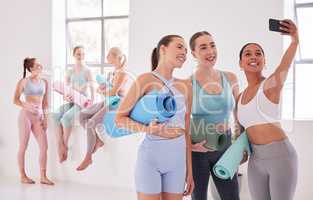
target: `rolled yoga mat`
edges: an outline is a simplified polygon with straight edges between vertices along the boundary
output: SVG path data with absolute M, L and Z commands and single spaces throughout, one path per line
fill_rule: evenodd
M 246 151 L 251 154 L 248 138 L 245 132 L 243 132 L 236 140 L 225 152 L 215 165 L 214 164 L 213 170 L 215 175 L 221 179 L 232 179 L 240 164 L 241 160 L 242 160 L 244 151 Z
M 152 91 L 139 99 L 130 113 L 130 118 L 140 123 L 147 125 L 153 120 L 156 119 L 160 123 L 164 122 L 168 120 L 175 115 L 176 111 L 176 104 L 175 100 L 171 94 L 160 93 L 157 91 Z M 112 137 L 119 137 L 129 135 L 133 133 L 124 128 L 117 128 L 115 124 L 115 117 L 116 111 L 110 111 L 104 115 L 103 123 L 105 127 L 107 134 Z
M 107 87 L 111 88 L 112 86 L 112 84 L 103 76 L 98 74 L 97 76 L 96 74 L 96 80 L 99 85 L 105 85 Z
M 217 151 L 222 150 L 226 147 L 228 141 L 227 140 L 227 135 L 224 133 L 220 133 L 216 132 L 216 130 L 214 124 L 207 122 L 209 121 L 205 119 L 205 117 L 196 116 L 192 116 L 190 119 L 190 129 L 192 142 L 193 144 L 202 142 L 204 140 L 208 141 L 203 145 L 203 146 L 210 149 L 215 150 Z
M 60 81 L 54 81 L 52 86 L 54 90 L 55 91 L 59 93 L 64 96 L 69 95 L 73 96 L 73 102 L 83 108 L 85 108 L 91 105 L 91 100 L 89 99 L 85 96 L 69 86 L 68 86 L 64 83 Z
M 117 95 L 113 96 L 109 96 L 105 97 L 105 104 L 106 106 L 110 106 L 111 108 L 116 109 L 118 106 L 120 102 L 120 97 Z

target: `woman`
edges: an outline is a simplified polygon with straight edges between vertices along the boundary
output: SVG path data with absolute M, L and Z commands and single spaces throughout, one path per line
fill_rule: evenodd
M 280 120 L 279 104 L 282 90 L 285 80 L 298 46 L 298 35 L 297 28 L 291 20 L 283 20 L 281 23 L 281 30 L 287 32 L 282 34 L 291 36 L 291 42 L 280 63 L 273 73 L 267 78 L 262 75 L 265 64 L 265 57 L 263 49 L 259 44 L 251 43 L 244 45 L 240 52 L 240 67 L 245 73 L 248 83 L 247 88 L 243 91 L 238 100 L 238 119 L 240 123 L 245 129 L 252 147 L 252 154 L 249 159 L 248 172 L 249 189 L 253 200 L 264 200 L 277 199 L 292 200 L 294 195 L 297 181 L 297 155 L 295 150 L 281 127 Z
M 77 105 L 73 103 L 73 97 L 69 95 L 64 97 L 65 100 L 69 102 L 61 106 L 58 111 L 54 114 L 54 118 L 57 124 L 57 137 L 59 157 L 59 161 L 62 162 L 67 159 L 68 147 L 68 143 L 70 135 L 72 130 L 75 114 L 79 112 L 81 108 Z M 92 85 L 92 81 L 93 81 L 91 72 L 88 68 L 84 61 L 85 55 L 83 46 L 76 46 L 73 50 L 73 55 L 75 59 L 75 63 L 74 68 L 67 71 L 65 78 L 65 84 L 70 86 L 74 89 L 78 91 L 83 95 L 87 96 L 87 90 L 89 86 L 91 96 L 91 103 L 94 99 L 94 90 Z
M 225 148 L 221 150 L 215 151 L 204 146 L 207 141 L 205 140 L 192 145 L 192 154 L 193 172 L 195 184 L 195 189 L 192 195 L 192 200 L 207 200 L 207 191 L 210 174 L 211 174 L 221 199 L 226 200 L 239 200 L 239 193 L 237 175 L 236 175 L 230 180 L 223 180 L 215 176 L 213 172 L 213 167 L 226 150 L 231 144 L 230 117 L 234 108 L 234 100 L 238 95 L 239 91 L 237 79 L 236 75 L 230 72 L 223 71 L 216 69 L 215 65 L 217 57 L 217 51 L 215 43 L 211 34 L 205 31 L 194 33 L 190 40 L 190 47 L 192 51 L 192 54 L 198 63 L 197 68 L 191 78 L 193 89 L 192 114 L 192 118 L 205 119 L 206 123 L 210 124 L 211 132 L 206 134 L 227 134 L 227 144 Z M 191 133 L 194 134 L 202 134 L 200 133 Z
M 35 182 L 30 178 L 26 175 L 25 168 L 25 154 L 28 144 L 31 132 L 33 133 L 39 146 L 40 152 L 39 158 L 40 168 L 40 184 L 54 185 L 54 183 L 48 179 L 46 175 L 47 161 L 47 148 L 48 148 L 46 131 L 47 129 L 48 100 L 48 83 L 45 79 L 41 78 L 42 69 L 42 65 L 38 62 L 36 58 L 24 58 L 24 68 L 23 79 L 20 80 L 17 85 L 14 98 L 14 103 L 22 108 L 20 112 L 18 120 L 19 134 L 19 140 L 20 142 L 18 154 L 18 164 L 21 178 L 21 182 L 27 184 L 34 184 Z M 25 101 L 21 100 L 22 93 L 24 93 Z M 26 78 L 26 71 L 32 73 Z
M 190 140 L 189 131 L 189 119 L 191 96 L 191 85 L 186 81 L 173 78 L 173 71 L 177 68 L 181 68 L 186 59 L 186 50 L 185 43 L 182 37 L 177 35 L 168 35 L 161 39 L 152 54 L 152 73 L 146 73 L 139 76 L 128 92 L 117 111 L 116 118 L 116 123 L 118 127 L 122 127 L 134 132 L 146 132 L 145 138 L 139 148 L 135 175 L 136 189 L 139 200 L 152 200 L 156 199 L 181 200 L 183 196 L 192 193 L 193 187 Z M 177 111 L 173 117 L 166 123 L 160 124 L 153 121 L 147 126 L 137 122 L 129 118 L 129 114 L 139 98 L 153 90 L 157 90 L 161 93 L 168 92 L 172 93 L 177 105 Z M 186 191 L 183 190 L 186 182 Z
M 126 73 L 124 68 L 126 61 L 126 57 L 119 48 L 114 47 L 109 50 L 107 57 L 108 63 L 114 65 L 113 78 L 108 82 L 112 84 L 112 87 L 106 86 L 102 86 L 100 85 L 97 91 L 99 93 L 105 97 L 104 101 L 96 104 L 88 108 L 84 109 L 80 112 L 80 122 L 83 127 L 87 129 L 87 149 L 86 154 L 84 159 L 81 163 L 77 168 L 78 172 L 85 169 L 92 163 L 92 154 L 96 152 L 98 149 L 104 145 L 103 141 L 97 136 L 96 131 L 97 129 L 104 128 L 102 125 L 103 117 L 108 108 L 106 103 L 111 96 L 119 95 L 121 98 L 124 94 L 123 87 L 127 79 Z

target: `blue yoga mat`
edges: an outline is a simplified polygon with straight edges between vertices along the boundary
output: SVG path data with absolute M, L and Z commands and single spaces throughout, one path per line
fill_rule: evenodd
M 141 98 L 136 104 L 133 109 L 130 113 L 130 118 L 140 123 L 147 125 L 153 120 L 156 119 L 160 123 L 164 122 L 170 119 L 176 112 L 176 104 L 175 100 L 172 95 L 168 94 L 160 93 L 157 91 L 153 91 L 145 95 Z M 104 115 L 103 123 L 105 127 L 107 134 L 113 137 L 119 137 L 131 134 L 133 134 L 127 130 L 123 128 L 116 128 L 115 122 L 114 122 L 116 111 L 110 111 Z
M 214 174 L 218 177 L 222 179 L 232 179 L 239 166 L 241 161 L 243 157 L 243 152 L 246 151 L 251 152 L 250 149 L 248 138 L 245 132 L 244 131 L 237 139 L 225 152 L 223 155 L 214 166 L 213 168 Z
M 112 87 L 111 83 L 103 76 L 98 74 L 96 76 L 96 80 L 99 85 L 104 85 L 108 87 Z

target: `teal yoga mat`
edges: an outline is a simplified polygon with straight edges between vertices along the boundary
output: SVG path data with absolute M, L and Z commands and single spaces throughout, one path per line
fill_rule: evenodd
M 205 117 L 196 117 L 192 116 L 190 120 L 190 129 L 192 142 L 193 144 L 201 142 L 204 140 L 208 141 L 203 145 L 203 146 L 207 148 L 212 149 L 217 151 L 222 150 L 226 147 L 228 141 L 227 140 L 227 135 L 224 133 L 220 133 L 216 132 L 216 130 L 214 124 L 210 123 L 209 122 Z
M 98 74 L 97 76 L 96 74 L 96 80 L 99 85 L 105 85 L 105 86 L 110 88 L 111 87 L 112 87 L 111 83 L 103 76 Z
M 110 106 L 110 108 L 115 109 L 117 108 L 120 102 L 120 97 L 117 95 L 113 96 L 107 96 L 104 101 L 105 101 L 105 105 L 108 106 Z
M 133 109 L 130 113 L 130 118 L 140 123 L 147 125 L 153 120 L 156 119 L 160 123 L 164 122 L 171 118 L 176 112 L 176 104 L 175 100 L 171 94 L 160 93 L 156 91 L 153 91 L 140 98 L 140 99 L 136 104 Z M 115 124 L 115 117 L 116 111 L 110 111 L 104 115 L 103 123 L 105 127 L 107 134 L 112 137 L 119 137 L 128 135 L 133 133 L 123 128 L 117 128 Z
M 241 161 L 243 157 L 243 152 L 246 151 L 251 152 L 250 149 L 248 138 L 245 132 L 243 132 L 231 146 L 227 149 L 223 155 L 219 160 L 214 166 L 213 168 L 214 174 L 218 177 L 222 179 L 232 179 L 239 166 Z

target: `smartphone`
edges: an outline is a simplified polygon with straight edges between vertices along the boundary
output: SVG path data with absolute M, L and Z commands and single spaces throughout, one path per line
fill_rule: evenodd
M 281 30 L 280 27 L 286 27 L 280 24 L 280 22 L 282 20 L 273 19 L 269 19 L 269 30 L 272 31 L 284 33 L 288 33 L 288 32 Z

